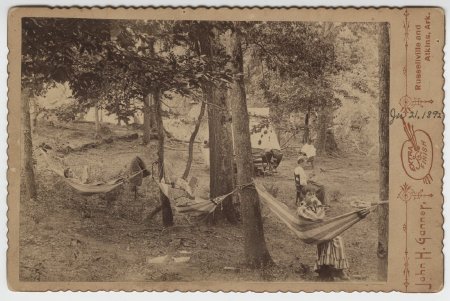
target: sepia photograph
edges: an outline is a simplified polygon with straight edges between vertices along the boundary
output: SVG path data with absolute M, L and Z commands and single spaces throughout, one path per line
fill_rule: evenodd
M 68 10 L 64 13 L 44 9 L 37 14 L 19 10 L 10 23 L 16 23 L 10 60 L 18 64 L 10 66 L 17 83 L 16 109 L 10 111 L 10 143 L 9 180 L 18 179 L 9 188 L 10 224 L 9 277 L 27 289 L 102 289 L 274 291 L 325 290 L 371 290 L 438 291 L 442 269 L 441 217 L 431 226 L 432 217 L 440 215 L 441 185 L 442 101 L 423 94 L 443 79 L 428 83 L 441 61 L 434 61 L 443 40 L 427 39 L 427 11 L 430 24 L 440 24 L 441 11 L 407 10 L 390 11 L 389 17 L 370 19 L 370 10 L 356 18 L 334 12 L 329 17 L 281 18 L 268 19 L 261 13 L 244 18 L 245 12 L 221 16 L 180 9 L 158 11 L 130 10 L 108 14 L 108 10 Z
M 23 18 L 22 23 L 22 87 L 24 146 L 24 164 L 20 219 L 20 279 L 28 281 L 194 281 L 198 280 L 331 281 L 386 280 L 386 254 L 380 254 L 378 229 L 388 223 L 387 214 L 381 222 L 375 210 L 384 202 L 380 198 L 380 165 L 386 164 L 388 142 L 388 123 L 380 120 L 379 110 L 388 110 L 387 91 L 389 84 L 389 26 L 380 23 L 278 22 L 231 22 Z M 388 189 L 388 173 L 382 188 Z

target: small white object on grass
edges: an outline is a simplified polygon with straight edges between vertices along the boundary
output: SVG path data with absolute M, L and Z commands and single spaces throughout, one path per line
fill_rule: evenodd
M 147 258 L 146 262 L 150 264 L 159 264 L 176 263 L 185 263 L 190 261 L 190 257 L 186 256 L 174 257 L 169 255 L 166 255 L 162 256 L 155 257 L 149 258 Z
M 169 254 L 164 256 L 160 256 L 151 258 L 147 258 L 147 263 L 152 264 L 160 264 L 169 262 L 170 258 Z
M 176 263 L 185 263 L 190 261 L 190 257 L 173 257 L 173 261 Z

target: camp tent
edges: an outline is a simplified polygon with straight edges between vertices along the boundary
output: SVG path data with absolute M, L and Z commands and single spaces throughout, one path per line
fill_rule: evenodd
M 249 119 L 250 123 L 251 143 L 252 149 L 269 150 L 277 150 L 282 151 L 275 131 L 269 117 L 269 108 L 248 108 Z
M 265 172 L 267 168 L 277 167 L 281 160 L 282 156 L 281 149 L 278 138 L 270 119 L 269 108 L 248 108 L 250 137 L 255 167 L 258 171 Z M 208 131 L 207 127 L 203 127 L 199 134 L 199 138 L 202 142 L 201 147 L 202 156 L 205 163 L 209 168 L 209 151 L 204 142 L 208 140 Z M 269 162 L 273 164 L 269 167 Z

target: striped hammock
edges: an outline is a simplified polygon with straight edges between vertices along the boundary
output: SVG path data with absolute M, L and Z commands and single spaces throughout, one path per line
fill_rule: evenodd
M 72 187 L 78 194 L 87 196 L 97 194 L 110 192 L 128 182 L 132 182 L 138 180 L 142 178 L 144 170 L 140 170 L 134 173 L 127 177 L 119 177 L 115 179 L 105 182 L 83 183 L 76 178 L 72 178 L 66 177 L 64 173 L 64 169 L 58 166 L 50 157 L 44 150 L 41 150 L 47 164 L 48 168 L 63 179 L 65 183 Z
M 309 221 L 303 220 L 292 214 L 287 206 L 274 198 L 263 186 L 259 184 L 254 184 L 263 204 L 265 205 L 284 223 L 304 242 L 310 244 L 319 244 L 331 240 L 339 235 L 364 218 L 369 212 L 375 208 L 378 204 L 370 207 L 351 212 L 338 216 L 318 221 Z
M 361 220 L 381 202 L 369 207 L 348 213 L 342 215 L 318 221 L 310 221 L 302 220 L 291 213 L 289 208 L 269 194 L 262 184 L 254 183 L 255 187 L 259 195 L 262 202 L 304 242 L 310 244 L 319 244 L 331 240 L 339 235 Z M 180 189 L 172 188 L 172 186 L 161 181 L 158 185 L 163 194 L 170 200 L 172 206 L 178 213 L 199 216 L 211 214 L 224 199 L 238 190 L 236 189 L 225 195 L 210 200 L 197 197 L 191 198 L 188 193 Z M 88 184 L 82 183 L 73 178 L 69 178 L 65 177 L 63 169 L 56 166 L 49 157 L 45 151 L 42 151 L 50 169 L 64 179 L 64 181 L 82 195 L 89 195 L 109 192 L 129 181 L 131 181 L 143 176 L 143 169 L 127 177 L 122 177 L 103 183 L 92 183 Z M 177 196 L 174 190 L 182 193 Z
M 292 214 L 289 208 L 269 194 L 262 185 L 255 183 L 255 186 L 262 202 L 304 242 L 310 244 L 319 244 L 331 240 L 339 235 L 361 220 L 372 210 L 379 204 L 351 212 L 338 216 L 318 221 L 311 221 L 303 220 Z M 206 215 L 212 213 L 221 202 L 228 196 L 234 193 L 236 189 L 228 194 L 216 198 L 212 200 L 208 200 L 197 197 L 190 199 L 186 197 L 176 197 L 174 191 L 178 190 L 163 182 L 159 182 L 159 187 L 169 200 L 177 212 L 183 214 L 191 214 L 197 216 Z

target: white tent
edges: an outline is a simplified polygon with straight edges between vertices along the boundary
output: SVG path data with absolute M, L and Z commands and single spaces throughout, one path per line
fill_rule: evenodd
M 248 108 L 250 126 L 251 136 L 251 142 L 252 148 L 267 150 L 273 150 L 271 149 L 281 150 L 277 135 L 269 118 L 269 108 Z

